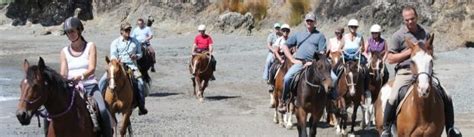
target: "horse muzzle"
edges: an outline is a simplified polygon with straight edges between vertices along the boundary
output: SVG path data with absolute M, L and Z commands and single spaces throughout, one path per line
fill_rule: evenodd
M 30 111 L 20 110 L 17 110 L 16 113 L 17 118 L 19 121 L 21 125 L 25 126 L 30 124 L 32 116 L 34 116 L 31 114 L 34 114 Z

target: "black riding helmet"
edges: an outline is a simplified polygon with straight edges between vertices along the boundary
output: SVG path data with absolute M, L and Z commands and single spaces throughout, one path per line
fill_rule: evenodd
M 83 25 L 79 19 L 75 17 L 70 17 L 65 20 L 63 25 L 63 29 L 65 33 L 71 31 L 72 29 L 76 29 L 81 33 L 84 29 Z

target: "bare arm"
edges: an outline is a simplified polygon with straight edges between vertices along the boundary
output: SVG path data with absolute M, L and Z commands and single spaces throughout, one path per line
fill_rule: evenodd
M 84 78 L 85 79 L 94 74 L 95 73 L 96 65 L 97 60 L 96 47 L 95 43 L 93 43 L 91 42 L 89 46 L 91 46 L 89 50 L 90 50 L 89 53 L 89 60 L 88 67 L 87 71 L 82 74 Z
M 61 50 L 60 55 L 60 73 L 63 78 L 67 78 L 68 76 L 67 77 L 68 73 L 68 66 L 65 54 L 63 51 L 64 50 Z
M 278 46 L 278 48 L 277 46 L 275 50 L 272 50 L 273 53 L 276 58 L 281 62 L 283 62 L 283 60 L 281 56 L 279 55 L 278 51 L 280 50 L 280 46 Z
M 411 49 L 409 48 L 407 48 L 407 49 L 399 53 L 396 53 L 388 52 L 387 59 L 388 63 L 391 64 L 399 63 L 409 58 L 411 53 Z
M 286 46 L 283 46 L 283 50 L 285 55 L 292 63 L 297 64 L 302 64 L 302 62 L 298 60 L 297 60 L 294 58 L 293 57 L 289 50 L 288 46 L 284 45 Z
M 210 44 L 209 47 L 209 52 L 211 56 L 213 53 L 213 44 Z

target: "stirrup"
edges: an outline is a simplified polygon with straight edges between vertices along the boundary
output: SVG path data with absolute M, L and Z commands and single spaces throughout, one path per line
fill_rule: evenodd
M 99 121 L 98 123 L 96 112 L 93 109 L 92 105 L 89 105 L 91 104 L 87 101 L 85 102 L 88 102 L 86 106 L 90 114 L 91 120 L 93 124 L 94 128 L 93 131 L 96 132 L 101 130 L 99 125 Z

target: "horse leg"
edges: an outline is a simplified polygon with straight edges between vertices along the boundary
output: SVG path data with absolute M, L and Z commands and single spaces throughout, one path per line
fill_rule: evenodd
M 132 111 L 132 109 L 129 109 L 129 111 L 126 111 L 123 115 L 122 113 L 122 118 L 120 131 L 120 135 L 123 137 L 125 136 L 126 132 L 127 129 L 129 124 L 130 124 L 130 118 Z
M 352 117 L 351 115 L 352 122 L 351 127 L 351 131 L 349 132 L 354 133 L 354 129 L 356 122 L 357 110 L 360 104 L 356 103 L 354 103 Z
M 322 112 L 318 112 L 314 111 L 311 113 L 311 117 L 313 117 L 311 123 L 312 121 L 312 126 L 310 128 L 310 136 L 312 137 L 316 137 L 317 131 L 317 123 L 322 116 L 323 114 Z
M 202 99 L 203 97 L 203 93 L 206 88 L 207 88 L 209 81 L 210 80 L 205 80 L 204 79 L 203 84 L 201 88 L 201 94 L 200 95 Z
M 296 111 L 296 115 L 298 123 L 298 126 L 297 126 L 299 137 L 307 137 L 307 133 L 306 128 L 307 113 L 302 109 L 304 108 L 297 108 Z
M 291 111 L 287 111 L 286 116 L 285 114 L 286 118 L 284 119 L 286 119 L 285 124 L 286 122 L 286 127 L 287 129 L 291 129 L 293 125 L 292 118 L 293 114 L 294 116 L 295 111 L 295 107 L 293 103 L 288 104 L 290 105 L 289 109 L 287 110 L 293 110 Z
M 202 85 L 201 82 L 202 81 L 200 77 L 195 77 L 195 81 L 197 86 L 195 86 L 195 90 L 196 96 L 199 100 L 201 97 L 200 95 L 202 94 L 200 93 L 201 85 Z

